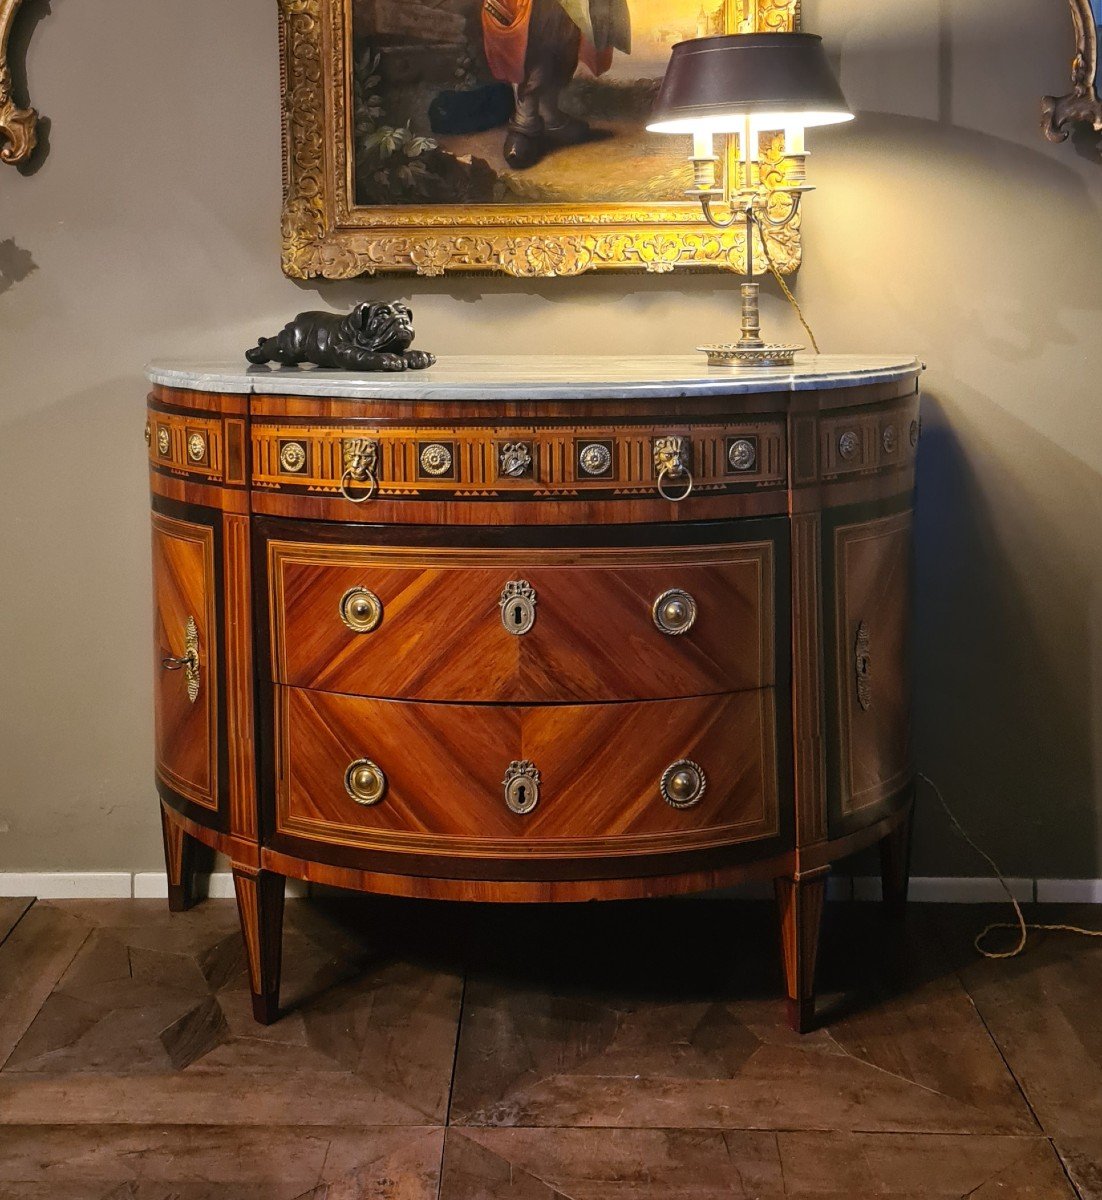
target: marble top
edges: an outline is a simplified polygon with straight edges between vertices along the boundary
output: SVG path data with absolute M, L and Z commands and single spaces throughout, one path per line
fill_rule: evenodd
M 690 353 L 665 356 L 443 356 L 427 370 L 396 373 L 371 373 L 305 368 L 254 367 L 234 362 L 154 361 L 145 370 L 152 384 L 207 392 L 317 396 L 363 400 L 378 399 L 442 400 L 658 398 L 827 389 L 900 380 L 923 369 L 914 356 L 799 355 L 793 367 L 771 368 L 709 367 L 703 355 Z

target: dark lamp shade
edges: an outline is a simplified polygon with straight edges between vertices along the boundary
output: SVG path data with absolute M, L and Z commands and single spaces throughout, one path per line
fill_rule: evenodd
M 741 132 L 747 117 L 757 129 L 779 129 L 789 125 L 825 125 L 852 119 L 852 113 L 824 53 L 821 37 L 800 33 L 758 33 L 707 37 L 676 43 L 647 128 L 660 133 Z

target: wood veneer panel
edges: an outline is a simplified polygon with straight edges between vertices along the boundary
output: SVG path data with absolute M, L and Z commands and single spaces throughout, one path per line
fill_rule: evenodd
M 152 519 L 154 610 L 153 656 L 156 764 L 158 773 L 171 788 L 202 808 L 218 811 L 217 728 L 218 659 L 213 527 L 154 513 Z M 184 670 L 165 670 L 162 659 L 184 657 L 187 621 L 193 618 L 199 637 L 200 687 L 194 703 L 189 698 Z
M 820 555 L 821 519 L 818 513 L 795 515 L 791 522 L 792 629 L 794 776 L 798 846 L 822 840 L 826 833 L 825 776 L 823 727 L 822 585 Z
M 905 785 L 911 773 L 909 627 L 911 584 L 911 512 L 903 512 L 876 520 L 838 527 L 834 532 L 837 585 L 835 597 L 835 647 L 837 703 L 840 733 L 840 809 L 846 817 L 879 805 Z M 858 680 L 857 644 L 861 628 L 867 635 L 868 666 L 864 696 Z
M 248 518 L 227 514 L 223 519 L 223 545 L 226 628 L 227 740 L 230 829 L 233 834 L 254 839 L 257 833 L 256 747 L 254 724 L 254 681 L 251 560 L 250 555 L 250 523 Z
M 775 702 L 771 689 L 715 697 L 605 705 L 507 706 L 416 703 L 366 699 L 278 687 L 275 702 L 277 717 L 277 833 L 318 842 L 400 852 L 489 858 L 625 856 L 732 845 L 777 834 L 779 824 L 774 738 Z M 667 765 L 684 757 L 701 765 L 707 777 L 707 790 L 697 806 L 679 811 L 663 801 L 658 784 Z M 541 772 L 541 798 L 535 811 L 521 817 L 505 806 L 502 780 L 512 760 L 531 760 Z M 383 801 L 369 808 L 356 804 L 344 790 L 344 772 L 350 761 L 369 757 L 387 773 L 388 788 Z
M 774 685 L 774 550 L 772 542 L 635 551 L 420 551 L 278 542 L 268 545 L 273 669 L 277 681 L 308 688 L 368 696 L 458 701 L 541 702 L 622 700 L 715 694 Z M 498 600 L 507 582 L 526 579 L 536 589 L 536 621 L 528 633 L 516 637 L 503 627 Z M 655 600 L 673 586 L 688 591 L 699 607 L 693 628 L 675 637 L 660 632 L 651 614 Z M 369 588 L 383 602 L 383 621 L 370 633 L 353 633 L 339 617 L 340 598 L 353 587 Z

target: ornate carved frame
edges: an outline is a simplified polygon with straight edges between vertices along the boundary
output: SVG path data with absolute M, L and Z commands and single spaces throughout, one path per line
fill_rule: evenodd
M 279 0 L 284 152 L 284 199 L 282 219 L 283 272 L 294 278 L 348 278 L 380 272 L 412 272 L 429 277 L 457 271 L 501 272 L 518 277 L 571 276 L 595 269 L 612 268 L 667 272 L 681 267 L 745 270 L 745 242 L 743 229 L 717 230 L 706 225 L 695 201 L 675 200 L 661 206 L 622 204 L 561 206 L 452 205 L 369 207 L 355 206 L 349 138 L 351 128 L 351 0 Z M 798 27 L 799 0 L 725 0 L 726 26 L 733 31 L 786 31 Z M 770 237 L 770 252 L 779 271 L 794 272 L 800 261 L 799 221 Z M 766 135 L 762 143 L 763 175 L 769 187 L 783 183 L 787 170 L 782 138 Z
M 7 58 L 8 41 L 15 16 L 23 0 L 0 0 L 0 142 L 7 142 L 0 146 L 0 161 L 14 165 L 27 160 L 37 141 L 36 129 L 38 113 L 33 109 L 23 109 L 16 106 L 12 97 L 12 77 Z
M 1068 125 L 1075 120 L 1089 122 L 1095 131 L 1102 132 L 1102 104 L 1097 91 L 1098 40 L 1095 14 L 1090 0 L 1070 0 L 1076 44 L 1076 52 L 1072 62 L 1072 92 L 1062 97 L 1046 96 L 1042 98 L 1043 130 L 1048 139 L 1058 142 L 1066 140 L 1070 132 Z

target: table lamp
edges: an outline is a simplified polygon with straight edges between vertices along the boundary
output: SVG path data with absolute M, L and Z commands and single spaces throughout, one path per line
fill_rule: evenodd
M 756 33 L 705 37 L 676 43 L 647 128 L 652 132 L 693 135 L 694 184 L 686 194 L 698 199 L 709 224 L 726 229 L 742 219 L 746 227 L 747 281 L 742 284 L 742 330 L 739 342 L 700 347 L 712 365 L 787 366 L 802 347 L 765 343 L 760 334 L 759 287 L 754 278 L 754 226 L 758 228 L 766 261 L 789 301 L 800 311 L 786 284 L 771 263 L 765 228 L 783 229 L 797 219 L 802 194 L 807 191 L 804 134 L 806 127 L 843 122 L 853 117 L 824 52 L 820 36 L 800 33 Z M 789 183 L 778 189 L 764 186 L 759 165 L 759 135 L 764 131 L 784 131 L 786 156 L 792 163 Z M 717 182 L 714 134 L 735 134 L 739 140 L 739 165 L 730 192 L 729 216 L 718 217 L 711 206 L 726 195 Z M 779 198 L 784 207 L 778 215 L 775 206 Z

